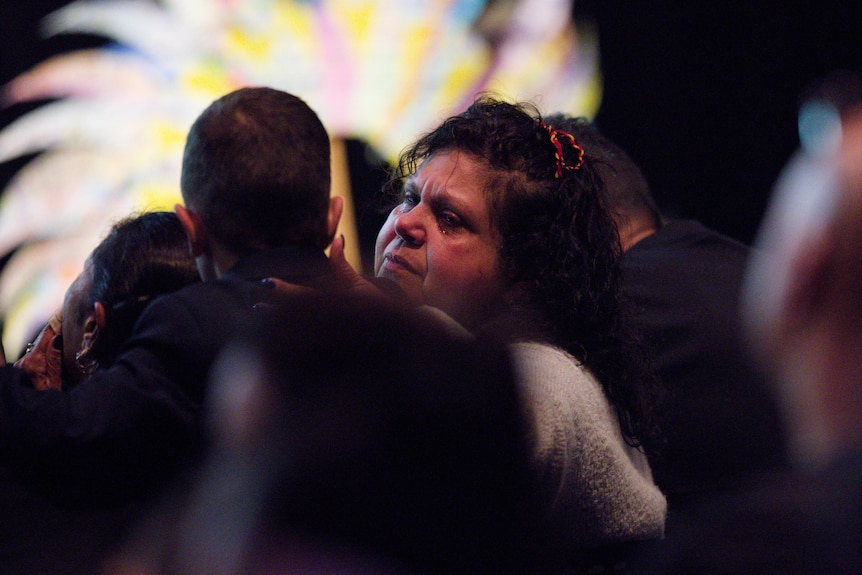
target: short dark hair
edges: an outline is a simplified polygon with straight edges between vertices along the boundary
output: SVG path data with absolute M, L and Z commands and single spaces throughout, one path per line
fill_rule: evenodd
M 187 206 L 198 214 L 209 234 L 227 248 L 241 255 L 262 249 L 292 245 L 314 245 L 325 248 L 328 240 L 326 223 L 329 205 L 331 176 L 329 136 L 316 113 L 301 99 L 285 92 L 265 87 L 249 87 L 237 90 L 214 101 L 198 118 L 190 129 L 184 152 L 181 182 L 182 195 Z
M 90 255 L 93 282 L 88 311 L 97 302 L 102 302 L 106 311 L 106 325 L 93 352 L 100 365 L 110 365 L 130 335 L 138 317 L 146 305 L 158 296 L 175 291 L 200 279 L 196 264 L 189 251 L 187 238 L 177 215 L 172 212 L 150 212 L 120 220 Z
M 627 152 L 601 132 L 594 123 L 583 117 L 575 117 L 558 113 L 546 116 L 545 121 L 556 128 L 572 134 L 575 138 L 595 160 L 597 168 L 603 180 L 608 194 L 609 206 L 616 217 L 630 218 L 647 221 L 656 227 L 660 227 L 662 217 L 648 182 L 639 166 Z

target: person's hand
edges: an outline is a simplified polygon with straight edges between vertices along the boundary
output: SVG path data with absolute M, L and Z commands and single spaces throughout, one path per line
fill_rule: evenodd
M 403 295 L 397 286 L 382 283 L 378 283 L 358 273 L 347 260 L 344 254 L 344 236 L 340 236 L 333 241 L 330 250 L 330 258 L 334 271 L 338 289 L 351 296 L 374 301 L 403 301 Z M 321 289 L 298 285 L 270 276 L 263 281 L 272 291 L 266 301 L 256 304 L 254 308 L 260 308 L 301 295 L 311 295 L 322 292 Z
M 322 293 L 320 289 L 290 283 L 280 279 L 272 277 L 268 277 L 263 280 L 263 284 L 269 291 L 263 300 L 255 303 L 253 307 L 256 311 L 263 311 L 281 302 L 288 301 L 297 296 L 305 296 Z
M 343 235 L 335 239 L 332 243 L 329 256 L 335 272 L 336 277 L 340 287 L 352 295 L 373 300 L 387 299 L 390 297 L 372 281 L 358 273 L 346 259 L 344 252 L 345 239 Z
M 28 374 L 35 389 L 42 390 L 52 389 L 57 390 L 62 390 L 62 340 L 59 314 L 55 314 L 39 334 L 35 341 L 29 346 L 27 351 L 14 365 Z

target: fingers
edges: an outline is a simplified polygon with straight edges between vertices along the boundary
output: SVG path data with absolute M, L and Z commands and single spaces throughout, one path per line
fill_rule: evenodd
M 345 237 L 343 234 L 333 240 L 330 247 L 330 260 L 334 263 L 340 263 L 347 260 L 344 255 Z
M 29 375 L 34 388 L 41 390 L 53 389 L 62 390 L 62 335 L 55 332 L 50 322 L 43 329 L 33 344 L 32 348 L 14 364 Z
M 344 235 L 340 235 L 331 242 L 329 254 L 330 261 L 339 293 L 378 300 L 387 300 L 391 297 L 371 281 L 356 271 L 344 255 L 345 241 Z M 297 296 L 307 296 L 320 293 L 323 288 L 312 288 L 295 284 L 274 277 L 270 277 L 263 280 L 264 285 L 270 290 L 265 300 L 255 305 L 256 309 L 286 301 Z
M 330 250 L 330 260 L 335 270 L 337 277 L 341 280 L 349 284 L 353 283 L 358 274 L 347 260 L 344 252 L 345 244 L 345 237 L 341 235 L 333 241 Z
M 318 290 L 308 287 L 290 283 L 274 277 L 267 277 L 262 282 L 268 292 L 262 300 L 254 304 L 253 308 L 258 311 L 262 311 L 298 296 L 307 296 L 316 293 Z
M 48 323 L 52 330 L 57 334 L 61 333 L 62 325 L 62 309 L 60 309 L 51 316 Z
M 287 282 L 277 278 L 271 277 L 264 280 L 265 284 L 270 288 L 271 294 L 274 298 L 269 298 L 269 302 L 271 303 L 299 295 L 310 295 L 318 292 L 317 289 Z
M 330 249 L 330 260 L 333 266 L 337 280 L 344 288 L 350 291 L 363 291 L 370 287 L 374 287 L 367 279 L 357 272 L 347 260 L 344 253 L 345 239 L 343 235 L 334 240 Z

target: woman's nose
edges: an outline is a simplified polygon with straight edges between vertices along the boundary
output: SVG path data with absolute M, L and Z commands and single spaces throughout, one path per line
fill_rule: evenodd
M 419 245 L 425 241 L 425 230 L 424 226 L 426 207 L 421 203 L 408 211 L 402 212 L 395 217 L 394 230 L 397 235 L 408 244 L 413 245 Z

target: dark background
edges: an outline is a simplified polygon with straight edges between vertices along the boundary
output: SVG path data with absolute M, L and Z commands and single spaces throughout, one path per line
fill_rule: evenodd
M 806 3 L 772 0 L 705 2 L 643 2 L 627 0 L 576 0 L 573 15 L 579 23 L 593 22 L 599 32 L 604 91 L 602 106 L 595 121 L 609 135 L 625 147 L 642 166 L 662 207 L 671 215 L 693 217 L 748 244 L 753 239 L 777 174 L 797 145 L 796 120 L 798 102 L 806 87 L 835 69 L 860 69 L 862 42 L 862 2 L 828 0 Z M 39 18 L 67 2 L 56 0 L 3 0 L 0 6 L 0 81 L 4 82 L 56 52 L 100 44 L 98 37 L 73 36 L 45 39 L 38 34 Z M 348 145 L 363 251 L 373 250 L 373 239 L 380 221 L 371 201 L 384 174 L 361 142 L 351 141 Z M 26 159 L 0 165 L 0 186 L 4 184 Z M 17 106 L 0 110 L 0 126 L 33 106 Z
M 751 241 L 761 220 L 774 180 L 798 144 L 796 121 L 799 101 L 809 86 L 837 69 L 859 70 L 862 58 L 862 1 L 727 0 L 720 2 L 642 2 L 626 0 L 575 0 L 576 21 L 591 19 L 597 23 L 605 85 L 603 100 L 596 122 L 605 132 L 628 150 L 643 168 L 662 207 L 671 214 L 693 217 L 747 243 Z

